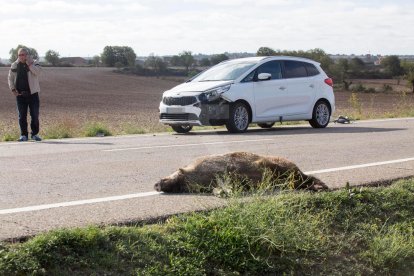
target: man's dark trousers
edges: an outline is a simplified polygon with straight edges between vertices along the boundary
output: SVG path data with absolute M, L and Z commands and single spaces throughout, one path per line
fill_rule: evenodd
M 29 96 L 16 96 L 17 102 L 17 106 L 19 118 L 19 123 L 21 135 L 28 136 L 28 132 L 27 115 L 29 108 L 31 119 L 31 126 L 32 136 L 38 134 L 39 130 L 39 98 L 38 93 L 34 93 Z

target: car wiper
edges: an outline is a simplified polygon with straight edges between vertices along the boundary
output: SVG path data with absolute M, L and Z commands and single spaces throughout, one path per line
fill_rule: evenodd
M 201 80 L 198 82 L 204 82 L 219 81 L 229 81 L 233 79 L 223 79 L 221 80 Z

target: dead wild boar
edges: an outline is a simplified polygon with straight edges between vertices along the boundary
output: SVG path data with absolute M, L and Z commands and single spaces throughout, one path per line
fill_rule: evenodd
M 215 155 L 202 157 L 185 167 L 162 179 L 154 186 L 155 190 L 170 193 L 185 193 L 198 191 L 201 186 L 205 192 L 211 192 L 214 188 L 218 186 L 217 180 L 218 176 L 226 174 L 236 175 L 241 179 L 248 180 L 249 185 L 256 185 L 263 180 L 263 175 L 265 171 L 270 172 L 271 180 L 280 181 L 290 181 L 293 185 L 293 189 L 306 189 L 316 191 L 329 189 L 324 183 L 315 177 L 305 175 L 295 164 L 284 158 L 269 156 L 263 156 L 246 152 L 235 152 L 222 155 Z

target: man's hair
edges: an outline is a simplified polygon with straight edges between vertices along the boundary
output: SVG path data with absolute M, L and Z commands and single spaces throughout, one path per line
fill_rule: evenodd
M 30 55 L 30 51 L 26 48 L 19 48 L 18 51 L 18 53 L 23 52 L 24 52 L 28 55 Z

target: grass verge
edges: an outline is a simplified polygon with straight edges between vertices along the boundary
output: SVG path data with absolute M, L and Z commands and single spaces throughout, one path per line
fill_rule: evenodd
M 81 275 L 117 275 L 121 274 L 150 275 L 261 275 L 265 274 L 320 275 L 406 275 L 414 270 L 414 179 L 400 181 L 388 187 L 347 189 L 323 193 L 287 192 L 274 196 L 258 196 L 247 202 L 231 199 L 227 207 L 207 212 L 175 216 L 161 224 L 132 227 L 94 227 L 55 231 L 35 237 L 24 243 L 0 245 L 0 275 L 42 274 Z
M 103 123 L 101 122 L 90 122 L 85 125 L 84 136 L 88 137 L 105 136 L 111 136 L 112 134 L 108 127 Z

